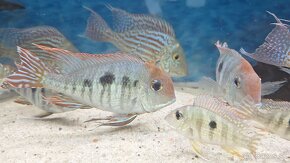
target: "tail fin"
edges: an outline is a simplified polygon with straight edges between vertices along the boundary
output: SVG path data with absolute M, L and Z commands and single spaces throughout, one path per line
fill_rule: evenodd
M 83 6 L 86 9 L 91 12 L 91 14 L 87 21 L 87 25 L 85 33 L 86 36 L 91 39 L 96 41 L 100 41 L 109 42 L 112 40 L 113 32 L 106 22 L 105 21 L 99 14 L 95 12 L 91 9 L 87 7 Z
M 21 62 L 20 67 L 15 73 L 11 75 L 4 79 L 4 82 L 15 88 L 33 88 L 44 87 L 41 83 L 44 73 L 49 71 L 44 64 L 40 60 L 40 59 L 27 50 L 23 48 L 17 46 L 17 52 L 19 53 Z

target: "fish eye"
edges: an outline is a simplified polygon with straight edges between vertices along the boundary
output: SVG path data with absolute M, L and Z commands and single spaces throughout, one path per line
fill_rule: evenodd
M 175 114 L 177 120 L 181 120 L 179 119 L 183 118 L 183 114 L 179 112 L 181 111 L 177 110 Z
M 174 60 L 179 60 L 180 56 L 178 54 L 174 54 L 173 57 Z
M 235 77 L 234 79 L 234 83 L 237 88 L 240 88 L 241 87 L 240 78 L 239 77 Z
M 151 84 L 151 89 L 155 91 L 160 91 L 162 89 L 162 85 L 160 81 L 158 80 L 153 80 Z
M 214 121 L 210 121 L 209 125 L 211 129 L 215 129 L 217 127 L 217 123 Z

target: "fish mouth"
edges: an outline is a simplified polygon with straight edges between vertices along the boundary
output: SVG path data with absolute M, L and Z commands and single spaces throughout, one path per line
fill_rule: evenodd
M 165 103 L 158 105 L 157 106 L 150 109 L 151 110 L 146 110 L 146 109 L 142 103 L 143 110 L 147 113 L 155 112 L 156 111 L 160 109 L 170 105 L 174 103 L 175 101 L 176 103 L 176 99 L 175 98 Z

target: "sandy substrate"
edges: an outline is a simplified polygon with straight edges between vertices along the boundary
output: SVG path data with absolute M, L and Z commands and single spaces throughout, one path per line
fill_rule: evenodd
M 39 110 L 30 106 L 19 105 L 11 101 L 0 104 L 0 162 L 99 162 L 142 162 L 187 162 L 191 161 L 202 162 L 202 159 L 195 157 L 189 141 L 170 127 L 164 119 L 168 112 L 178 107 L 192 103 L 192 96 L 188 94 L 177 92 L 177 102 L 157 112 L 138 116 L 130 125 L 123 127 L 105 127 L 95 128 L 96 124 L 92 122 L 87 124 L 83 122 L 94 117 L 103 117 L 111 114 L 96 109 L 84 110 L 78 110 L 70 112 L 52 115 L 48 118 L 41 120 L 29 118 L 39 113 Z M 273 162 L 290 161 L 290 142 L 277 136 L 269 133 L 260 143 L 257 151 L 259 160 L 266 159 L 266 162 Z M 230 155 L 217 146 L 208 145 L 203 147 L 203 151 L 208 158 L 216 161 L 223 160 L 237 160 L 239 159 Z M 92 129 L 96 130 L 90 131 Z

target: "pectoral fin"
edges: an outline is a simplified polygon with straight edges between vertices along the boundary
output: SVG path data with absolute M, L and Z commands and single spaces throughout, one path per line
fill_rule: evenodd
M 244 159 L 244 158 L 240 151 L 239 150 L 239 149 L 233 147 L 227 146 L 222 146 L 223 149 L 227 152 L 233 155 L 234 156 L 235 156 L 241 159 L 241 160 Z

